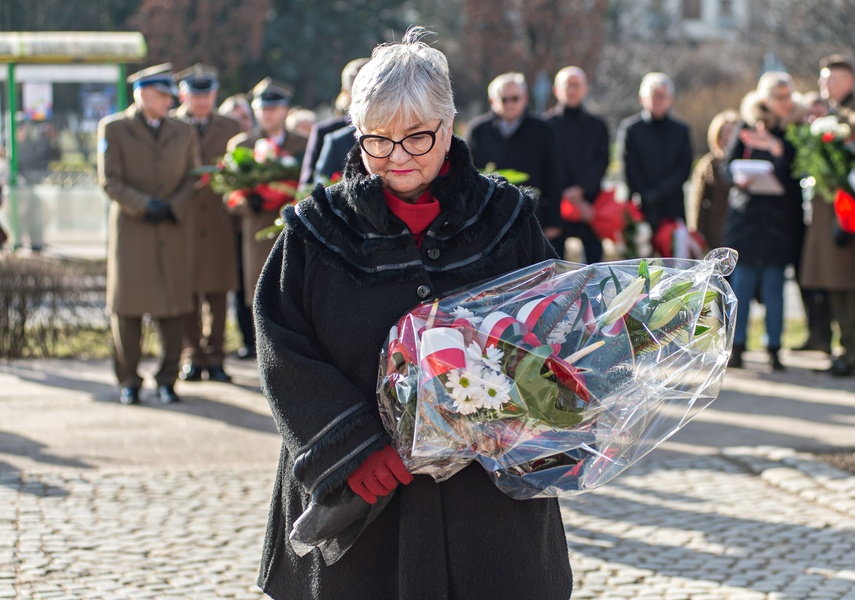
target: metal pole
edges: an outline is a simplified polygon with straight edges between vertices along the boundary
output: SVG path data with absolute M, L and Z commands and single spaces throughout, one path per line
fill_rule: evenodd
M 126 75 L 126 65 L 122 63 L 117 64 L 118 69 L 117 92 L 117 111 L 124 111 L 128 106 L 127 92 Z
M 10 225 L 13 235 L 15 246 L 19 245 L 21 240 L 20 229 L 17 182 L 18 168 L 18 157 L 16 131 L 17 93 L 15 78 L 15 63 L 9 62 L 7 73 L 7 89 L 9 124 L 8 130 L 9 134 L 8 142 L 9 156 L 9 195 Z

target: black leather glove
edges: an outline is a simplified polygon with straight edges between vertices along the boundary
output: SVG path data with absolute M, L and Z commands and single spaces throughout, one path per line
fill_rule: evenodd
M 147 222 L 151 224 L 158 224 L 167 221 L 176 222 L 175 218 L 169 205 L 165 202 L 156 198 L 150 198 L 147 203 L 144 219 Z
M 832 232 L 833 239 L 836 246 L 842 248 L 848 245 L 853 235 L 843 230 L 839 225 L 840 224 L 835 223 Z
M 246 196 L 247 202 L 249 206 L 254 213 L 259 213 L 261 210 L 263 202 L 263 198 L 259 194 L 255 193 L 251 193 Z

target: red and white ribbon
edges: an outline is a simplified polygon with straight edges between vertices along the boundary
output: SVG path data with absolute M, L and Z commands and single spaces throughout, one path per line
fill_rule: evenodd
M 521 334 L 526 332 L 524 324 L 506 313 L 500 311 L 496 311 L 489 314 L 482 322 L 479 329 L 478 342 L 483 349 L 492 346 L 497 346 L 499 341 L 510 334 Z
M 466 357 L 463 334 L 456 329 L 445 327 L 440 327 L 426 330 L 421 334 L 420 350 L 422 375 L 424 379 L 429 379 L 446 373 L 455 369 L 464 369 L 466 365 Z

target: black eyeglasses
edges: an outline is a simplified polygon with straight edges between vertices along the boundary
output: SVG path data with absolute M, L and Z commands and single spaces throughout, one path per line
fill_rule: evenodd
M 510 96 L 508 97 L 502 97 L 501 100 L 502 104 L 515 103 L 521 100 L 521 96 Z
M 370 156 L 378 159 L 388 157 L 393 153 L 395 145 L 400 144 L 405 151 L 412 156 L 421 156 L 431 151 L 435 144 L 436 134 L 444 122 L 441 120 L 436 129 L 432 131 L 422 131 L 416 132 L 396 141 L 386 137 L 377 135 L 363 135 L 358 138 L 358 142 L 363 151 Z

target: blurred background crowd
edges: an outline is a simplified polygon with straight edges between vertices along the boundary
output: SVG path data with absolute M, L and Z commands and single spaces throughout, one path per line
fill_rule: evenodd
M 176 86 L 170 116 L 196 127 L 196 166 L 213 163 L 229 149 L 267 139 L 301 163 L 300 186 L 334 178 L 356 139 L 346 116 L 349 86 L 364 58 L 379 41 L 398 38 L 410 23 L 425 23 L 439 34 L 434 43 L 448 56 L 459 110 L 455 130 L 467 141 L 478 169 L 523 172 L 522 182 L 540 194 L 540 222 L 559 255 L 586 263 L 631 256 L 701 256 L 721 244 L 737 248 L 742 258 L 731 282 L 744 308 L 757 299 L 765 308 L 764 345 L 772 368 L 780 370 L 786 280 L 799 284 L 809 334 L 800 349 L 835 355 L 830 372 L 841 377 L 855 374 L 855 240 L 837 228 L 827 198 L 821 198 L 791 169 L 795 151 L 785 132 L 791 125 L 855 109 L 853 66 L 846 20 L 855 8 L 855 0 L 833 2 L 782 0 L 582 0 L 548 1 L 400 0 L 319 3 L 297 0 L 197 1 L 93 1 L 81 6 L 50 0 L 38 4 L 9 0 L 0 11 L 0 31 L 141 31 L 149 48 L 144 70 L 129 78 L 137 108 L 146 103 L 137 92 L 162 85 Z M 77 211 L 69 228 L 83 233 L 62 233 L 56 214 L 63 197 L 103 189 L 115 201 L 102 160 L 109 144 L 99 145 L 98 121 L 122 110 L 114 83 L 52 82 L 49 111 L 22 110 L 11 116 L 3 90 L 4 139 L 15 118 L 20 187 L 52 191 L 21 196 L 20 226 L 6 247 L 40 252 L 52 239 L 85 243 L 107 239 L 107 210 Z M 211 205 L 232 227 L 201 242 L 188 230 L 186 246 L 195 245 L 193 271 L 227 272 L 228 284 L 194 282 L 189 325 L 184 327 L 182 378 L 229 380 L 223 368 L 225 297 L 230 292 L 241 335 L 239 357 L 253 357 L 253 333 L 248 307 L 257 275 L 271 242 L 255 239 L 255 232 L 274 223 L 278 211 L 256 193 Z M 629 224 L 617 239 L 595 228 L 595 202 L 633 206 Z M 734 159 L 772 162 L 781 189 L 763 189 L 730 167 Z M 742 309 L 730 366 L 741 367 L 748 338 L 749 311 Z M 228 131 L 205 148 L 205 128 L 215 114 L 230 118 Z M 167 220 L 170 216 L 151 205 L 139 213 Z M 228 236 L 228 259 L 211 258 Z M 141 384 L 117 373 L 124 390 Z M 8 211 L 4 206 L 0 220 L 8 232 Z M 162 373 L 167 388 L 174 375 Z

